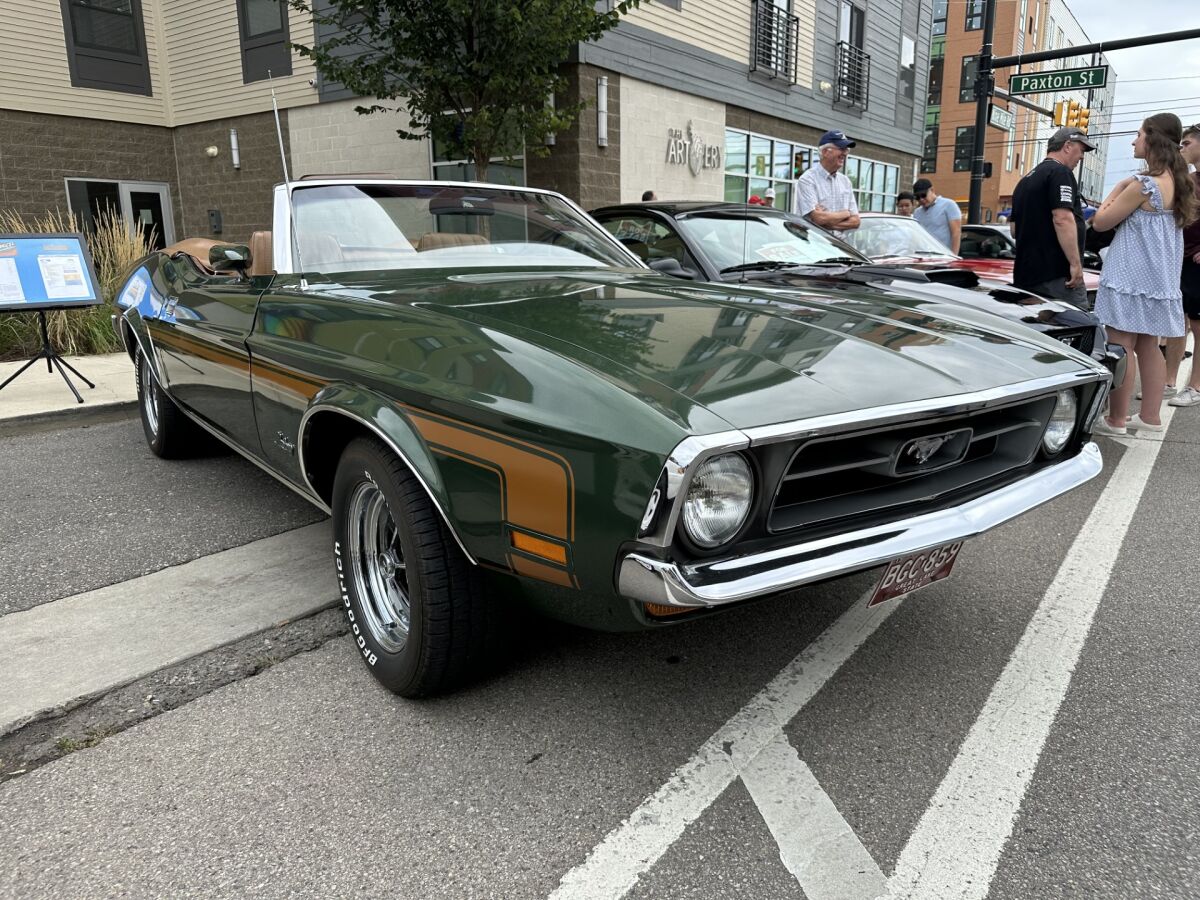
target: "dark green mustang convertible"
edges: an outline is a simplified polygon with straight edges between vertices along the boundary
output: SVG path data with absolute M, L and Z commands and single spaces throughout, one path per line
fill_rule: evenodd
M 652 272 L 576 206 L 554 192 L 483 185 L 323 177 L 277 186 L 273 232 L 258 232 L 244 245 L 190 239 L 140 260 L 120 292 L 117 328 L 136 367 L 142 419 L 149 446 L 162 458 L 186 455 L 216 437 L 333 516 L 331 552 L 352 634 L 371 672 L 392 691 L 414 697 L 461 685 L 490 653 L 510 589 L 559 618 L 611 630 L 660 626 L 839 575 L 885 566 L 873 603 L 884 601 L 946 576 L 963 541 L 1082 484 L 1101 471 L 1100 454 L 1088 435 L 1105 402 L 1110 375 L 1088 357 L 1019 325 L 892 284 L 818 282 L 783 289 L 688 283 Z

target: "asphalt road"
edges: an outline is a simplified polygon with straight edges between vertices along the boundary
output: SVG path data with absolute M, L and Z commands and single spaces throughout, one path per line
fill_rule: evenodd
M 1104 444 L 1106 473 L 1076 493 L 966 545 L 950 579 L 876 611 L 863 608 L 876 575 L 860 575 L 651 634 L 603 635 L 533 621 L 522 635 L 505 672 L 447 698 L 414 704 L 377 688 L 344 636 L 0 786 L 0 897 L 276 896 L 757 898 L 870 896 L 853 887 L 873 869 L 900 895 L 936 897 L 1180 897 L 1200 895 L 1195 747 L 1200 734 L 1195 569 L 1200 413 L 1181 409 L 1160 446 Z M 38 574 L 44 595 L 65 595 L 162 564 L 313 520 L 317 514 L 233 456 L 175 468 L 145 455 L 137 422 L 4 443 L 6 468 L 21 454 L 39 454 L 49 468 L 26 466 L 25 496 L 57 496 L 58 517 L 21 511 L 30 527 L 59 529 L 64 561 Z M 97 454 L 121 470 L 73 517 L 71 494 L 54 483 Z M 36 540 L 5 524 L 2 584 L 35 560 Z M 895 886 L 913 860 L 926 867 L 962 865 L 951 889 Z M 603 859 L 611 846 L 637 872 L 627 891 L 605 891 L 620 879 Z M 738 759 L 743 747 L 770 743 L 779 752 L 769 767 Z M 104 510 L 129 482 L 141 486 L 134 510 Z M 158 555 L 110 556 L 116 546 L 152 547 Z M 205 510 L 188 519 L 169 513 L 194 504 Z M 967 787 L 945 795 L 957 772 Z

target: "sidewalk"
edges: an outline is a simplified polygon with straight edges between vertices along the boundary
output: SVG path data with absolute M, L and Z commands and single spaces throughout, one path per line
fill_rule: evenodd
M 63 357 L 67 362 L 95 385 L 93 390 L 68 370 L 68 374 L 85 402 L 79 404 L 57 369 L 47 373 L 46 360 L 39 360 L 0 391 L 0 425 L 23 423 L 62 415 L 108 411 L 135 406 L 137 398 L 134 368 L 127 354 L 119 352 L 105 355 Z M 25 360 L 0 363 L 0 384 L 25 365 Z

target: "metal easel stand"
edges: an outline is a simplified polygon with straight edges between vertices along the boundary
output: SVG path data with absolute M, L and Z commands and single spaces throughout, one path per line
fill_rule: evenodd
M 84 403 L 83 398 L 64 370 L 68 370 L 85 383 L 89 388 L 94 389 L 95 385 L 68 363 L 55 351 L 50 342 L 46 317 L 44 310 L 38 310 L 39 321 L 42 338 L 42 347 L 39 352 L 8 378 L 0 386 L 0 391 L 40 359 L 46 359 L 48 372 L 53 372 L 55 366 L 79 403 Z

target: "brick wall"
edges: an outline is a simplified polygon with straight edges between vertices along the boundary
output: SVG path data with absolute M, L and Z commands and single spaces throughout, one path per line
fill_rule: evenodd
M 403 179 L 426 179 L 430 177 L 430 149 L 427 141 L 401 140 L 396 133 L 397 128 L 407 126 L 409 117 L 404 113 L 379 113 L 363 116 L 355 112 L 356 106 L 370 106 L 372 102 L 361 98 L 289 109 L 290 157 L 295 168 L 294 177 L 307 174 L 384 173 Z
M 621 201 L 621 90 L 619 74 L 586 65 L 570 64 L 563 69 L 569 84 L 565 95 L 557 98 L 558 103 L 565 106 L 583 100 L 587 105 L 570 129 L 558 134 L 548 156 L 540 157 L 528 153 L 526 163 L 527 182 L 530 186 L 550 189 L 560 192 L 587 209 Z M 608 146 L 597 146 L 597 81 L 600 76 L 608 76 Z
M 109 180 L 164 182 L 170 185 L 177 234 L 181 226 L 181 207 L 171 130 L 163 127 L 5 110 L 0 110 L 0 208 L 13 210 L 24 216 L 33 216 L 57 209 L 66 212 L 69 207 L 64 179 L 69 177 Z
M 182 200 L 177 213 L 183 224 L 178 237 L 210 237 L 231 242 L 246 242 L 254 230 L 270 230 L 272 218 L 272 187 L 284 179 L 273 113 L 261 113 L 177 127 L 174 131 L 174 156 L 178 166 L 178 180 Z M 240 148 L 240 169 L 233 168 L 230 144 L 230 128 L 237 128 Z M 210 209 L 220 209 L 223 221 L 222 234 L 216 235 L 210 231 L 208 213 Z M 288 139 L 287 111 L 280 112 L 286 148 Z M 205 151 L 208 146 L 217 146 L 219 155 L 210 158 Z

